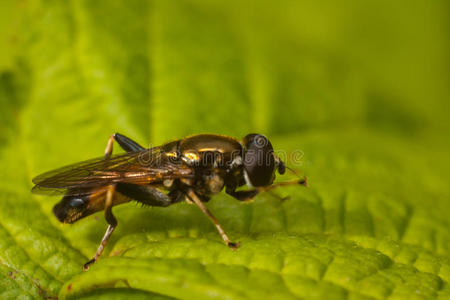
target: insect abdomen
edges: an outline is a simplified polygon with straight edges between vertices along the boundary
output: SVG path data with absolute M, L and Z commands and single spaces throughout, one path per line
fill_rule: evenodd
M 106 189 L 97 189 L 99 190 L 87 191 L 82 195 L 71 195 L 71 191 L 65 196 L 53 207 L 53 212 L 60 222 L 67 223 L 73 223 L 82 218 L 90 215 L 96 212 L 104 210 L 106 195 Z M 113 199 L 113 205 L 116 205 L 129 202 L 131 199 L 121 194 L 116 192 Z
M 64 196 L 61 201 L 56 204 L 53 208 L 53 212 L 60 222 L 67 223 L 72 223 L 83 217 L 85 214 L 86 208 L 89 201 L 89 195 L 87 196 Z

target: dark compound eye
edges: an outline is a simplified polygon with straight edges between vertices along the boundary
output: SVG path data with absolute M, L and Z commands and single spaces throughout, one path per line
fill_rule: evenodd
M 270 185 L 274 179 L 274 173 L 276 165 L 275 158 L 273 152 L 273 148 L 269 140 L 265 136 L 258 134 L 249 134 L 244 139 L 245 150 L 244 161 L 244 168 L 251 185 L 257 187 Z

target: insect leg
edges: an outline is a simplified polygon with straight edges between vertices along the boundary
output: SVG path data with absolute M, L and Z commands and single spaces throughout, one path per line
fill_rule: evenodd
M 90 265 L 96 262 L 102 253 L 108 241 L 117 225 L 117 220 L 114 216 L 112 212 L 113 197 L 115 189 L 115 185 L 110 185 L 107 191 L 105 202 L 105 218 L 108 224 L 107 229 L 97 250 L 93 258 L 86 263 L 83 267 L 85 271 L 89 269 Z
M 105 149 L 105 158 L 107 158 L 111 156 L 112 155 L 113 147 L 113 143 L 115 139 L 114 134 L 110 136 L 108 140 L 107 145 Z
M 138 185 L 126 183 L 118 183 L 116 187 L 116 191 L 123 195 L 140 203 L 144 205 L 153 206 L 165 207 L 175 203 L 183 200 L 183 197 L 181 197 L 174 191 L 168 194 L 166 194 L 158 188 L 148 185 Z
M 113 149 L 113 144 L 114 140 L 119 144 L 121 148 L 125 150 L 127 152 L 133 152 L 138 151 L 145 150 L 145 148 L 139 145 L 139 144 L 127 137 L 118 133 L 115 133 L 110 136 L 105 151 L 105 157 L 107 157 L 111 156 Z
M 308 187 L 307 178 L 305 177 L 299 180 L 297 179 L 292 181 L 288 181 L 275 183 L 269 186 L 263 187 L 258 187 L 257 190 L 259 190 L 261 192 L 265 191 L 269 191 L 281 186 L 296 185 L 300 184 L 306 187 Z
M 271 193 L 271 190 L 272 190 L 280 186 L 295 185 L 299 184 L 307 187 L 307 181 L 306 176 L 304 179 L 291 181 L 282 182 L 276 183 L 266 187 L 259 187 L 255 189 L 248 190 L 242 191 L 236 191 L 232 188 L 228 188 L 226 189 L 226 193 L 232 196 L 236 199 L 240 201 L 246 201 L 250 200 L 255 197 L 258 193 L 263 192 L 268 192 L 270 193 L 275 197 L 280 198 L 280 200 L 286 200 L 286 198 L 282 198 L 277 196 L 277 195 Z
M 145 148 L 138 144 L 138 143 L 127 137 L 118 133 L 116 133 L 112 136 L 114 136 L 116 141 L 121 147 L 123 149 L 128 152 L 133 152 L 145 150 Z
M 215 226 L 219 233 L 222 237 L 225 242 L 230 248 L 235 249 L 239 247 L 241 243 L 237 242 L 238 243 L 231 242 L 227 235 L 221 226 L 216 218 L 208 209 L 195 193 L 193 190 L 188 190 L 187 194 L 188 198 L 194 202 L 211 221 Z

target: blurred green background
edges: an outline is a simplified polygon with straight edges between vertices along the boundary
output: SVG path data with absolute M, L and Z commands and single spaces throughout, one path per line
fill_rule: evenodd
M 449 226 L 450 134 L 450 34 L 449 1 L 196 1 L 68 1 L 0 0 L 0 296 L 4 298 L 57 296 L 166 298 L 258 298 L 267 293 L 277 298 L 368 298 L 450 298 L 450 239 Z M 277 149 L 291 152 L 300 149 L 304 154 L 302 165 L 293 167 L 310 178 L 311 189 L 280 189 L 278 193 L 291 196 L 290 201 L 280 204 L 268 195 L 257 197 L 254 204 L 242 205 L 221 194 L 209 204 L 232 236 L 245 242 L 236 255 L 230 254 L 219 242 L 207 220 L 202 222 L 197 211 L 183 204 L 173 208 L 140 210 L 132 205 L 116 208 L 120 225 L 105 256 L 111 255 L 86 274 L 78 268 L 94 252 L 105 226 L 101 215 L 90 217 L 73 226 L 60 226 L 50 212 L 55 198 L 30 196 L 31 178 L 39 173 L 62 165 L 101 155 L 109 135 L 118 131 L 149 147 L 193 133 L 210 132 L 241 137 L 252 131 L 266 134 Z M 186 251 L 198 242 L 206 252 Z M 281 245 L 279 251 L 267 250 L 272 240 Z M 286 260 L 275 267 L 270 263 L 282 257 Z M 236 271 L 238 267 L 246 268 L 247 277 Z M 249 253 L 263 253 L 250 260 Z M 120 259 L 133 258 L 132 263 Z

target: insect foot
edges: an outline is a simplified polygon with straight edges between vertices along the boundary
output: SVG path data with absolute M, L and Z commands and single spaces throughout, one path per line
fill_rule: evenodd
M 231 248 L 233 250 L 235 250 L 241 246 L 240 242 L 227 242 L 227 246 Z

